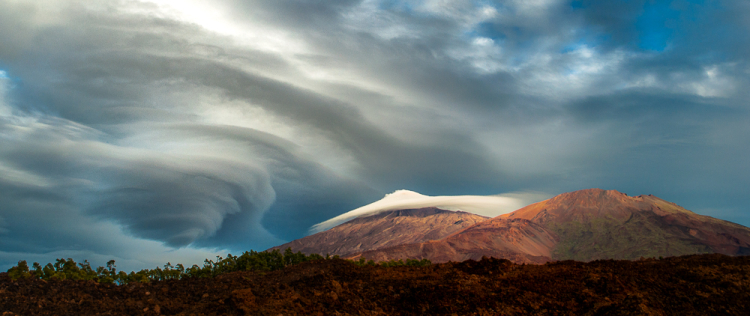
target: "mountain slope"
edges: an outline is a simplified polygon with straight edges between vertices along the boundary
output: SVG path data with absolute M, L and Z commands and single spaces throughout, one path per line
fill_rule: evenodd
M 531 192 L 516 192 L 499 195 L 485 196 L 466 195 L 458 196 L 429 196 L 407 190 L 398 190 L 385 195 L 382 199 L 327 220 L 311 227 L 311 232 L 321 232 L 358 217 L 371 216 L 383 212 L 398 210 L 416 209 L 432 207 L 452 211 L 462 211 L 483 216 L 492 217 L 511 212 L 531 203 L 547 198 L 546 194 Z
M 365 217 L 360 217 L 332 228 L 270 249 L 279 249 L 283 250 L 289 247 L 294 251 L 300 251 L 308 254 L 312 253 L 336 255 L 343 255 L 397 245 L 416 243 L 440 239 L 466 228 L 489 218 L 469 213 L 448 211 L 436 208 L 422 208 L 416 209 L 388 211 Z
M 436 263 L 452 261 L 458 262 L 470 259 L 479 260 L 483 257 L 505 258 L 517 263 L 542 263 L 551 261 L 551 252 L 557 241 L 557 237 L 542 226 L 525 219 L 503 219 L 497 220 L 481 222 L 443 239 L 419 243 L 403 244 L 354 254 L 346 258 L 357 259 L 361 257 L 378 261 L 385 261 L 393 259 L 419 259 L 426 258 Z
M 511 213 L 502 215 L 492 220 L 511 219 L 526 219 L 545 227 L 559 237 L 559 242 L 553 250 L 552 258 L 558 260 L 572 259 L 586 261 L 601 259 L 635 259 L 641 257 L 673 256 L 703 253 L 719 253 L 731 255 L 750 254 L 750 229 L 741 225 L 694 213 L 675 204 L 650 195 L 632 197 L 613 190 L 589 189 L 562 194 L 547 200 L 532 204 Z
M 407 243 L 349 255 L 354 259 L 361 257 L 378 260 L 427 258 L 435 262 L 458 261 L 489 256 L 509 259 L 516 262 L 541 262 L 572 259 L 582 261 L 602 259 L 636 259 L 642 257 L 674 256 L 705 253 L 718 253 L 730 255 L 750 255 L 750 229 L 741 225 L 694 213 L 675 204 L 650 195 L 631 197 L 613 190 L 588 189 L 562 194 L 552 198 L 479 223 L 439 240 L 413 244 Z

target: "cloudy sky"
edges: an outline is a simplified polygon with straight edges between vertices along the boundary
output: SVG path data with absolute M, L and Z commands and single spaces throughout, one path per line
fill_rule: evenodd
M 654 1 L 462 0 L 213 0 L 0 0 L 0 268 L 5 269 L 21 259 L 45 262 L 61 257 L 92 261 L 96 266 L 115 258 L 122 269 L 138 269 L 168 262 L 198 263 L 213 255 L 264 249 L 306 235 L 311 226 L 376 200 L 400 188 L 428 195 L 556 194 L 591 187 L 614 189 L 631 195 L 653 194 L 700 213 L 750 226 L 750 35 L 750 2 L 695 0 Z

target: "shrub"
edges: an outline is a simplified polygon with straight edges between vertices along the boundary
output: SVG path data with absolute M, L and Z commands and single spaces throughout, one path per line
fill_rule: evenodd
M 226 258 L 219 256 L 214 260 L 205 259 L 203 266 L 194 265 L 187 269 L 181 264 L 173 265 L 169 262 L 162 267 L 127 273 L 116 270 L 115 260 L 107 261 L 107 267 L 92 269 L 87 259 L 82 263 L 77 263 L 71 259 L 57 259 L 54 264 L 50 263 L 43 267 L 38 263 L 33 263 L 33 271 L 30 271 L 27 262 L 23 260 L 8 270 L 8 275 L 13 279 L 26 278 L 30 277 L 47 280 L 51 279 L 66 280 L 92 280 L 102 283 L 127 284 L 134 282 L 145 282 L 178 279 L 193 277 L 214 277 L 221 274 L 237 271 L 273 271 L 308 261 L 330 259 L 329 255 L 325 257 L 318 254 L 306 255 L 300 252 L 295 253 L 289 247 L 282 253 L 278 250 L 258 252 L 252 250 L 239 256 L 228 254 Z M 338 255 L 332 258 L 337 259 Z

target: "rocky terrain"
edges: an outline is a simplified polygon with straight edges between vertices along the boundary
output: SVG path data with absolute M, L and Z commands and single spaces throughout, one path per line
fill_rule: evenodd
M 462 261 L 470 259 L 477 260 L 484 256 L 508 259 L 517 263 L 533 263 L 538 264 L 551 261 L 550 254 L 557 241 L 557 237 L 543 227 L 528 220 L 521 219 L 487 221 L 475 224 L 457 233 L 442 239 L 419 243 L 403 244 L 396 246 L 377 249 L 347 256 L 348 259 L 355 259 L 364 258 L 379 261 L 385 261 L 395 259 L 418 259 L 426 258 L 434 262 Z
M 677 256 L 690 254 L 715 253 L 730 255 L 750 255 L 750 229 L 744 226 L 691 212 L 675 204 L 650 195 L 632 197 L 613 190 L 589 189 L 567 193 L 527 206 L 516 211 L 477 223 L 442 239 L 416 243 L 407 243 L 351 254 L 348 258 L 357 259 L 361 257 L 377 260 L 407 259 L 419 259 L 426 258 L 434 262 L 460 261 L 488 256 L 508 259 L 518 263 L 541 263 L 556 260 L 636 259 L 642 257 Z
M 6 273 L 0 273 L 0 313 L 5 316 L 16 315 L 453 315 L 746 315 L 750 307 L 750 257 L 713 254 L 633 261 L 604 260 L 585 263 L 572 261 L 564 261 L 538 265 L 518 265 L 506 260 L 489 259 L 432 265 L 424 267 L 401 267 L 359 266 L 344 260 L 321 260 L 303 263 L 272 272 L 233 272 L 213 278 L 192 278 L 144 283 L 133 283 L 122 286 L 99 284 L 92 281 L 21 279 L 11 281 Z
M 366 217 L 357 218 L 320 233 L 314 234 L 270 249 L 284 250 L 290 248 L 295 252 L 300 251 L 306 254 L 325 254 L 345 256 L 349 254 L 404 244 L 409 244 L 441 239 L 489 218 L 465 212 L 454 212 L 431 207 L 427 208 L 389 211 Z
M 750 255 L 750 228 L 730 222 L 694 213 L 675 204 L 651 195 L 630 196 L 613 190 L 589 189 L 562 194 L 550 199 L 533 204 L 508 214 L 502 215 L 491 221 L 502 221 L 508 219 L 527 219 L 544 227 L 559 237 L 559 243 L 553 248 L 552 258 L 558 260 L 572 259 L 586 261 L 600 259 L 633 259 L 641 257 L 676 256 L 689 254 L 710 253 L 718 253 L 730 255 Z

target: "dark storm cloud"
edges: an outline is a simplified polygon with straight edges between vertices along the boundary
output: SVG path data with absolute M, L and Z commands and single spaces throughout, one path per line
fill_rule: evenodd
M 148 247 L 142 256 L 175 249 L 186 257 L 204 255 L 218 249 L 240 250 L 261 249 L 304 235 L 310 226 L 373 201 L 396 189 L 408 189 L 431 195 L 484 194 L 531 190 L 553 194 L 591 187 L 623 190 L 631 194 L 651 193 L 703 213 L 749 223 L 744 192 L 750 171 L 740 157 L 748 156 L 747 102 L 749 78 L 748 5 L 741 1 L 417 1 L 221 1 L 208 5 L 194 0 L 171 4 L 155 1 L 56 1 L 33 3 L 0 0 L 0 91 L 0 260 L 11 262 L 14 255 L 26 253 L 41 258 L 70 251 L 104 258 L 116 251 L 137 257 L 133 248 Z M 113 238 L 96 238 L 107 231 L 115 231 Z
M 280 116 L 286 117 L 294 122 L 318 129 L 359 159 L 366 175 L 390 178 L 406 174 L 407 169 L 414 180 L 393 178 L 392 183 L 412 186 L 422 182 L 437 182 L 436 188 L 451 180 L 486 178 L 483 184 L 491 184 L 493 175 L 487 171 L 491 169 L 481 157 L 481 149 L 465 137 L 454 143 L 441 144 L 438 148 L 406 143 L 392 138 L 365 120 L 356 107 L 255 74 L 245 72 L 207 58 L 201 58 L 188 48 L 188 43 L 175 36 L 156 34 L 153 30 L 142 34 L 150 25 L 139 24 L 134 30 L 129 28 L 135 22 L 120 21 L 127 32 L 118 35 L 122 28 L 97 36 L 99 31 L 86 31 L 75 38 L 87 37 L 86 45 L 91 45 L 99 39 L 105 42 L 101 44 L 123 47 L 124 51 L 109 51 L 105 54 L 94 54 L 87 57 L 85 64 L 75 63 L 78 54 L 68 57 L 57 55 L 61 75 L 67 77 L 59 84 L 45 82 L 43 88 L 28 87 L 27 95 L 54 94 L 55 98 L 41 101 L 68 118 L 96 125 L 135 120 L 183 120 L 186 114 L 168 112 L 157 107 L 143 109 L 147 96 L 144 88 L 158 84 L 179 88 L 183 83 L 195 88 L 219 88 L 229 97 L 246 100 Z M 424 78 L 433 78 L 424 84 L 445 88 L 447 95 L 460 95 L 456 99 L 471 102 L 472 91 L 480 92 L 473 83 L 480 83 L 475 79 L 467 80 L 431 70 Z M 167 30 L 173 33 L 187 32 L 169 23 Z M 160 31 L 163 23 L 152 21 L 153 28 Z M 56 30 L 43 37 L 59 37 Z M 70 48 L 54 47 L 62 51 L 74 51 Z M 470 91 L 451 93 L 449 89 Z M 135 117 L 129 117 L 133 112 L 140 113 Z M 56 71 L 57 67 L 43 71 Z
M 112 220 L 123 225 L 136 235 L 164 241 L 177 246 L 186 245 L 198 238 L 211 235 L 220 228 L 223 217 L 226 213 L 248 212 L 256 214 L 258 218 L 273 200 L 273 192 L 266 173 L 251 164 L 211 159 L 182 154 L 161 155 L 145 150 L 116 147 L 91 139 L 87 130 L 76 130 L 77 126 L 56 121 L 54 126 L 41 122 L 30 125 L 14 127 L 36 129 L 39 135 L 24 135 L 22 130 L 5 142 L 1 154 L 5 164 L 20 174 L 14 178 L 38 179 L 37 188 L 18 195 L 37 195 L 53 198 L 66 197 L 60 202 L 72 208 L 78 207 L 82 217 L 87 212 L 97 218 Z M 24 208 L 6 210 L 24 213 Z M 51 137 L 47 132 L 57 133 Z M 66 129 L 74 129 L 70 134 Z
M 249 240 L 264 247 L 271 246 L 258 231 L 261 215 L 271 207 L 265 220 L 266 228 L 276 235 L 288 239 L 302 236 L 310 226 L 380 196 L 366 186 L 334 175 L 321 166 L 294 155 L 285 141 L 262 133 L 229 128 L 186 125 L 165 131 L 142 122 L 170 122 L 195 119 L 195 114 L 178 112 L 149 100 L 154 92 L 149 87 L 160 85 L 177 88 L 218 89 L 227 97 L 245 100 L 298 124 L 319 130 L 360 161 L 362 174 L 375 180 L 420 188 L 420 182 L 432 183 L 422 188 L 446 188 L 455 180 L 485 177 L 484 183 L 491 184 L 489 168 L 467 143 L 444 144 L 442 148 L 408 144 L 393 138 L 367 123 L 355 107 L 293 86 L 227 66 L 199 55 L 179 35 L 192 27 L 139 18 L 140 25 L 121 18 L 105 24 L 112 30 L 43 30 L 36 36 L 43 38 L 71 37 L 70 41 L 42 41 L 34 43 L 36 55 L 25 56 L 14 70 L 25 78 L 16 92 L 26 101 L 27 110 L 40 110 L 99 128 L 103 131 L 87 130 L 94 139 L 64 139 L 76 142 L 69 146 L 57 146 L 51 141 L 41 146 L 38 139 L 26 139 L 17 147 L 7 149 L 13 168 L 63 179 L 80 177 L 92 182 L 91 186 L 69 194 L 81 199 L 70 206 L 83 208 L 88 215 L 104 220 L 113 220 L 138 237 L 164 241 L 169 245 L 182 246 L 201 240 L 200 244 L 210 246 L 234 244 L 241 248 Z M 131 123 L 138 123 L 161 141 L 181 140 L 189 143 L 191 137 L 238 143 L 258 149 L 245 155 L 256 164 L 243 164 L 214 157 L 210 158 L 104 145 L 116 141 L 117 134 L 133 132 L 122 126 Z M 87 56 L 82 63 L 78 49 L 97 46 L 118 47 L 103 54 L 84 50 Z M 32 67 L 45 51 L 58 52 L 45 61 L 49 68 L 39 69 Z M 154 34 L 167 29 L 172 35 Z M 54 122 L 49 125 L 56 128 L 65 123 Z M 136 138 L 148 142 L 151 135 Z M 104 27 L 105 21 L 91 21 Z

